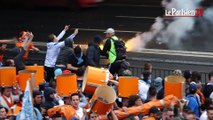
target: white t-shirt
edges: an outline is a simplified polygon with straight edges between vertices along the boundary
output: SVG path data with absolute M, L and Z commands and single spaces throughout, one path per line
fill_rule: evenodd
M 213 92 L 212 92 L 209 97 L 209 98 L 213 99 Z
M 139 86 L 139 96 L 141 97 L 142 101 L 145 101 L 147 98 L 148 91 L 150 86 L 151 85 L 142 80 L 139 80 L 139 84 L 138 82 Z
M 204 111 L 200 117 L 200 120 L 207 120 L 208 116 L 207 115 L 207 111 Z
M 77 111 L 76 109 L 76 114 L 79 116 L 80 120 L 81 120 L 84 114 L 83 112 L 83 108 L 79 107 Z

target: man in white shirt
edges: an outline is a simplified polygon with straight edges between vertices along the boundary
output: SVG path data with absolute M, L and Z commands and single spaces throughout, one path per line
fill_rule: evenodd
M 147 99 L 148 92 L 151 82 L 149 78 L 150 74 L 150 72 L 149 71 L 145 71 L 141 74 L 143 74 L 143 77 L 141 81 L 140 79 L 138 85 L 139 83 L 139 95 L 141 98 L 143 102 Z
M 72 94 L 70 98 L 71 98 L 71 104 L 76 111 L 76 113 L 75 118 L 81 120 L 82 119 L 84 115 L 83 108 L 79 106 L 80 101 L 80 97 L 79 97 L 78 93 L 73 93 L 75 94 Z
M 54 70 L 55 64 L 61 48 L 65 46 L 66 42 L 73 42 L 73 38 L 78 34 L 78 29 L 75 29 L 74 33 L 67 38 L 66 41 L 59 42 L 60 39 L 64 36 L 66 32 L 69 28 L 69 27 L 67 24 L 64 28 L 64 29 L 57 37 L 53 34 L 51 34 L 49 35 L 49 39 L 47 45 L 47 49 L 45 61 L 44 66 L 45 64 L 45 70 L 47 73 L 47 77 L 46 82 L 50 82 L 51 79 L 54 79 Z

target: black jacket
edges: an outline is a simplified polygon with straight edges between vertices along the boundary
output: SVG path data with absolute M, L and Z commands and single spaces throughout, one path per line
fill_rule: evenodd
M 108 51 L 110 51 L 111 45 L 111 38 L 107 38 L 106 42 L 105 42 L 103 50 L 101 54 L 102 55 L 108 57 L 109 55 L 108 56 Z
M 101 51 L 100 47 L 94 44 L 95 43 L 91 43 L 87 46 L 89 46 L 87 50 L 86 57 L 86 65 L 91 66 L 99 67 L 100 57 Z
M 50 95 L 54 93 L 54 90 L 52 88 L 48 87 L 44 90 L 44 93 L 45 101 L 44 105 L 43 105 L 46 110 L 47 110 L 54 107 L 55 106 L 59 104 L 55 102 L 53 97 L 52 99 L 50 96 Z
M 63 47 L 60 52 L 57 59 L 56 64 L 57 65 L 62 64 L 66 66 L 71 60 L 73 56 L 73 52 L 72 48 L 68 47 Z

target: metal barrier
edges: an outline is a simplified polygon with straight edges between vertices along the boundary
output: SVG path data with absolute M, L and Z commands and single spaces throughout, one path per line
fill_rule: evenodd
M 171 75 L 174 70 L 162 68 L 153 68 L 152 71 L 152 78 L 155 79 L 157 77 L 165 78 L 166 76 Z M 132 72 L 134 76 L 136 76 L 140 77 L 143 70 L 143 69 L 144 68 L 140 67 L 131 66 L 130 69 Z M 208 73 L 204 72 L 200 72 L 201 76 L 201 82 L 203 83 L 207 83 L 208 81 Z
M 44 63 L 45 56 L 45 52 L 41 52 L 36 54 L 31 54 L 31 55 L 26 62 L 27 63 L 31 65 L 31 63 L 37 63 L 39 65 L 43 65 Z M 152 78 L 155 79 L 156 77 L 160 77 L 164 78 L 169 75 L 175 70 L 173 69 L 157 68 L 153 68 L 152 71 Z M 131 66 L 130 69 L 132 72 L 134 76 L 136 76 L 140 77 L 143 70 L 143 68 L 141 67 L 135 66 Z M 204 72 L 200 72 L 201 76 L 202 83 L 207 83 L 208 81 L 208 73 Z M 102 63 L 104 67 L 107 67 L 107 61 L 105 57 L 100 58 L 102 59 Z M 4 59 L 10 58 L 13 56 L 9 54 L 11 52 L 7 52 L 7 54 L 5 54 Z

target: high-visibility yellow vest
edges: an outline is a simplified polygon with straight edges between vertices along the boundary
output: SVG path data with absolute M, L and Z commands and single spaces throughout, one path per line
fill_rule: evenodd
M 109 62 L 112 63 L 116 60 L 116 51 L 114 43 L 114 40 L 118 40 L 118 36 L 117 38 L 114 34 L 110 39 L 111 43 L 111 47 L 109 53 L 108 52 L 109 56 Z

